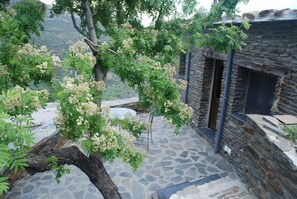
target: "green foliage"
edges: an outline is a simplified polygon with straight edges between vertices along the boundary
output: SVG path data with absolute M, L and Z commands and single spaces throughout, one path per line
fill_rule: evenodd
M 8 89 L 9 87 L 17 85 L 22 86 L 28 86 L 32 80 L 35 85 L 42 81 L 49 83 L 51 83 L 51 79 L 53 74 L 53 68 L 55 63 L 54 58 L 50 56 L 45 47 L 38 49 L 33 48 L 30 44 L 25 44 L 29 39 L 31 34 L 38 34 L 38 31 L 42 29 L 42 23 L 45 10 L 45 5 L 35 0 L 24 0 L 14 4 L 13 6 L 0 11 L 0 36 L 1 40 L 0 45 L 0 68 L 1 70 L 0 75 L 1 79 L 0 84 L 0 92 Z
M 120 127 L 124 130 L 126 130 L 129 132 L 137 139 L 139 138 L 143 131 L 149 128 L 149 124 L 143 123 L 139 121 L 139 120 L 128 115 L 124 119 L 116 118 L 111 121 L 112 125 L 115 126 L 122 126 Z
M 200 46 L 210 47 L 217 51 L 222 52 L 228 52 L 232 47 L 232 49 L 241 51 L 243 46 L 245 45 L 244 41 L 247 39 L 247 35 L 241 30 L 244 29 L 250 29 L 250 25 L 246 22 L 242 22 L 244 23 L 240 26 L 234 25 L 233 24 L 227 25 L 223 24 L 218 26 L 217 28 L 211 28 L 209 29 L 211 32 L 207 34 L 199 35 L 197 39 L 197 45 Z
M 29 149 L 34 140 L 33 134 L 29 131 L 29 127 L 26 125 L 18 125 L 14 123 L 8 123 L 3 120 L 5 118 L 9 118 L 2 113 L 0 119 L 0 166 L 1 170 L 10 169 L 16 172 L 20 169 L 25 169 L 27 160 L 26 156 Z M 6 183 L 7 178 L 0 175 L 0 195 L 7 191 L 9 183 Z M 21 124 L 29 124 L 31 121 L 24 117 L 19 117 L 15 119 L 16 123 Z M 1 105 L 0 109 L 3 108 Z
M 0 168 L 2 168 L 4 166 L 9 166 L 9 163 L 12 158 L 10 152 L 9 154 L 9 150 L 8 146 L 4 145 L 5 144 L 0 144 L 0 153 L 1 157 L 0 162 Z
M 65 167 L 64 165 L 58 165 L 58 158 L 55 156 L 51 156 L 47 158 L 46 158 L 45 162 L 50 166 L 52 171 L 56 172 L 56 176 L 55 179 L 57 183 L 58 183 L 62 182 L 60 181 L 61 177 L 65 174 L 69 174 L 70 173 L 70 169 Z
M 198 2 L 195 0 L 186 0 L 182 2 L 182 9 L 184 14 L 186 15 L 190 15 L 196 12 L 197 11 L 196 9 Z
M 293 126 L 286 126 L 284 127 L 284 131 L 288 133 L 288 137 L 287 135 L 288 139 L 289 139 L 295 143 L 297 143 L 297 126 L 295 125 L 291 125 Z
M 2 12 L 0 8 L 0 37 L 7 39 L 14 44 L 27 43 L 29 38 L 30 38 L 30 34 L 39 34 L 39 31 L 43 29 L 42 23 L 44 16 L 45 10 L 46 8 L 44 4 L 39 1 L 33 0 L 22 0 L 17 3 L 13 4 L 13 6 L 8 8 L 4 8 Z
M 31 82 L 36 85 L 41 82 L 45 82 L 51 85 L 52 79 L 54 72 L 54 66 L 58 65 L 58 60 L 55 56 L 51 56 L 48 51 L 44 46 L 39 49 L 35 48 L 29 44 L 25 44 L 23 47 L 18 46 L 14 46 L 15 51 L 12 57 L 8 60 L 0 60 L 4 66 L 8 74 L 7 79 L 4 84 L 0 85 L 0 91 L 4 89 L 6 84 L 13 86 L 18 85 L 24 87 L 28 86 Z
M 85 42 L 81 41 L 79 41 L 74 44 L 70 46 L 69 51 L 66 55 L 65 59 L 63 63 L 63 67 L 66 69 L 72 68 L 79 72 L 83 77 L 87 79 L 91 79 L 93 70 L 93 67 L 96 61 L 96 59 L 93 55 L 88 46 Z
M 157 31 L 148 29 L 141 32 L 134 31 L 129 24 L 124 24 L 122 29 L 119 29 L 118 33 L 114 36 L 114 40 L 110 41 L 110 46 L 106 43 L 102 45 L 101 52 L 102 52 L 101 57 L 109 67 L 114 69 L 114 72 L 120 76 L 123 80 L 127 81 L 130 86 L 134 86 L 138 90 L 141 103 L 148 108 L 153 105 L 156 105 L 158 111 L 174 124 L 176 125 L 177 129 L 183 125 L 188 123 L 191 115 L 191 108 L 180 102 L 180 86 L 183 85 L 174 78 L 175 72 L 175 67 L 171 65 L 177 61 L 175 53 L 171 51 L 171 46 L 175 46 L 171 43 L 182 43 L 180 38 L 174 35 L 177 33 L 171 33 L 169 38 L 164 43 L 164 47 L 154 51 L 149 48 L 146 51 L 142 50 L 140 54 L 136 53 L 139 47 L 144 49 L 144 46 L 151 46 L 152 49 L 161 44 L 157 43 L 158 34 L 162 34 Z M 110 53 L 109 49 L 117 49 L 115 53 Z M 146 34 L 145 31 L 152 33 L 153 34 Z M 178 50 L 181 52 L 182 48 Z
M 222 16 L 224 13 L 230 17 L 233 18 L 236 16 L 236 12 L 238 11 L 236 8 L 237 4 L 243 2 L 241 3 L 245 3 L 245 4 L 249 2 L 249 0 L 222 0 L 218 3 L 216 3 L 212 4 L 211 9 L 209 15 L 211 21 L 216 21 L 214 22 L 220 21 Z
M 50 83 L 53 72 L 53 67 L 57 61 L 55 57 L 51 57 L 46 48 L 36 49 L 26 43 L 32 34 L 37 34 L 42 27 L 43 16 L 45 9 L 44 4 L 34 0 L 24 0 L 14 4 L 12 7 L 1 7 L 0 12 L 0 168 L 2 172 L 7 169 L 16 172 L 21 169 L 25 169 L 28 161 L 26 157 L 29 150 L 34 141 L 34 137 L 30 130 L 32 123 L 31 113 L 41 107 L 44 107 L 47 100 L 48 91 L 33 91 L 22 88 L 30 84 L 30 82 L 37 83 L 44 81 Z M 9 185 L 6 177 L 0 175 L 0 195 L 7 191 Z
M 17 86 L 12 89 L 5 92 L 4 91 L 2 95 L 0 95 L 0 103 L 4 108 L 4 112 L 8 114 L 13 117 L 17 117 L 19 115 L 30 115 L 39 108 L 44 108 L 46 104 L 48 96 L 48 94 L 47 90 L 40 91 L 36 91 L 26 90 L 18 86 Z
M 239 25 L 237 24 L 235 25 L 231 23 L 229 24 L 224 24 L 222 21 L 218 24 L 214 23 L 221 20 L 221 15 L 225 12 L 224 1 L 220 1 L 222 2 L 211 5 L 213 6 L 209 13 L 202 9 L 197 12 L 194 17 L 189 23 L 189 29 L 190 35 L 187 39 L 188 45 L 189 48 L 196 47 L 200 48 L 203 47 L 208 47 L 220 52 L 224 52 L 227 53 L 232 47 L 232 49 L 241 51 L 247 39 L 247 34 L 246 36 L 245 30 L 249 30 L 250 26 L 249 22 L 243 22 Z M 226 6 L 230 6 L 228 8 L 229 12 L 236 13 L 235 5 L 239 2 L 235 1 L 231 4 L 226 3 Z M 223 9 L 219 11 L 218 9 Z M 232 4 L 236 2 L 236 4 Z
M 139 134 L 143 126 L 139 125 L 138 128 L 131 128 L 127 124 L 132 124 L 136 125 L 136 123 L 131 120 L 115 124 L 123 127 L 121 128 L 127 130 L 128 134 L 122 134 L 117 128 L 110 126 L 109 109 L 107 108 L 99 108 L 96 102 L 101 101 L 102 92 L 104 88 L 104 81 L 95 82 L 91 81 L 87 81 L 82 77 L 80 76 L 74 79 L 66 77 L 61 85 L 62 87 L 58 95 L 60 101 L 59 114 L 56 120 L 56 124 L 62 134 L 65 138 L 70 139 L 75 142 L 80 142 L 84 149 L 91 155 L 98 155 L 107 160 L 112 161 L 117 157 L 130 164 L 132 168 L 139 167 L 142 160 L 142 156 L 134 147 L 133 142 L 134 138 Z
M 9 183 L 7 183 L 7 179 L 9 178 L 5 177 L 1 177 L 0 175 L 0 196 L 6 192 L 8 191 Z

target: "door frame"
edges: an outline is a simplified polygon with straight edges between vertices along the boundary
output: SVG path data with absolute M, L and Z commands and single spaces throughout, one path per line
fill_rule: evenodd
M 214 89 L 214 83 L 217 81 L 219 81 L 216 83 L 220 83 L 220 87 L 219 85 L 220 91 L 219 90 L 220 94 L 218 105 L 216 109 L 217 109 L 217 114 L 218 116 L 220 105 L 221 92 L 222 86 L 222 82 L 224 70 L 224 61 L 222 60 L 217 59 L 213 59 L 213 64 L 212 62 L 213 68 L 211 84 L 211 90 L 209 96 L 208 112 L 207 117 L 207 128 L 211 129 L 212 131 L 216 132 L 217 130 L 215 131 L 212 129 L 210 127 L 212 107 L 213 103 L 212 103 L 214 99 L 213 98 L 214 92 L 216 92 Z M 218 77 L 221 79 L 215 81 L 216 73 L 220 73 L 219 72 L 218 68 L 220 67 L 221 71 L 221 76 Z M 215 126 L 217 125 L 217 115 L 216 117 Z

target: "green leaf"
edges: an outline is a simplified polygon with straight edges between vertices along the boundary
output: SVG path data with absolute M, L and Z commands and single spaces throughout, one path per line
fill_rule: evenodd
M 1 113 L 0 111 L 0 119 L 9 119 L 10 116 L 8 114 L 4 113 Z
M 5 166 L 9 166 L 11 161 L 12 161 L 12 157 L 9 152 L 10 150 L 8 146 L 1 144 L 0 145 L 0 168 L 2 168 L 5 164 Z
M 6 177 L 4 177 L 0 176 L 0 196 L 1 196 L 6 192 L 7 192 L 9 187 L 9 183 L 7 182 L 8 178 Z

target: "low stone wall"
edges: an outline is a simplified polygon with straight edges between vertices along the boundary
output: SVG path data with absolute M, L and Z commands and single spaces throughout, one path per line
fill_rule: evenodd
M 246 121 L 240 120 L 232 116 L 228 120 L 224 128 L 225 136 L 224 140 L 229 140 L 228 143 L 222 143 L 222 146 L 227 145 L 231 150 L 231 154 L 222 154 L 233 163 L 240 177 L 250 185 L 250 190 L 260 198 L 263 199 L 269 199 L 273 198 L 280 199 L 290 199 L 297 198 L 297 160 L 296 145 L 286 140 L 280 136 L 262 127 L 265 122 L 260 115 L 250 115 L 246 117 Z
M 134 110 L 139 113 L 146 112 L 147 112 L 147 110 L 143 108 L 139 105 L 139 98 L 137 97 L 132 97 L 134 98 L 129 98 L 121 99 L 110 101 L 106 101 L 102 102 L 102 106 L 109 106 L 110 108 L 119 107 L 129 108 Z

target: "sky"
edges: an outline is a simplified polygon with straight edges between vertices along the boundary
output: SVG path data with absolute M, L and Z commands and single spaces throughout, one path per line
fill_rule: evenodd
M 242 13 L 250 11 L 259 11 L 267 9 L 282 9 L 286 8 L 297 9 L 297 0 L 280 0 L 282 1 L 276 0 L 250 0 L 248 4 L 247 5 L 243 4 L 241 4 L 240 3 L 239 8 L 241 12 Z M 209 10 L 211 3 L 214 1 L 212 0 L 200 0 L 200 4 L 199 5 L 204 7 Z M 48 4 L 52 4 L 53 0 L 40 0 L 43 2 Z

